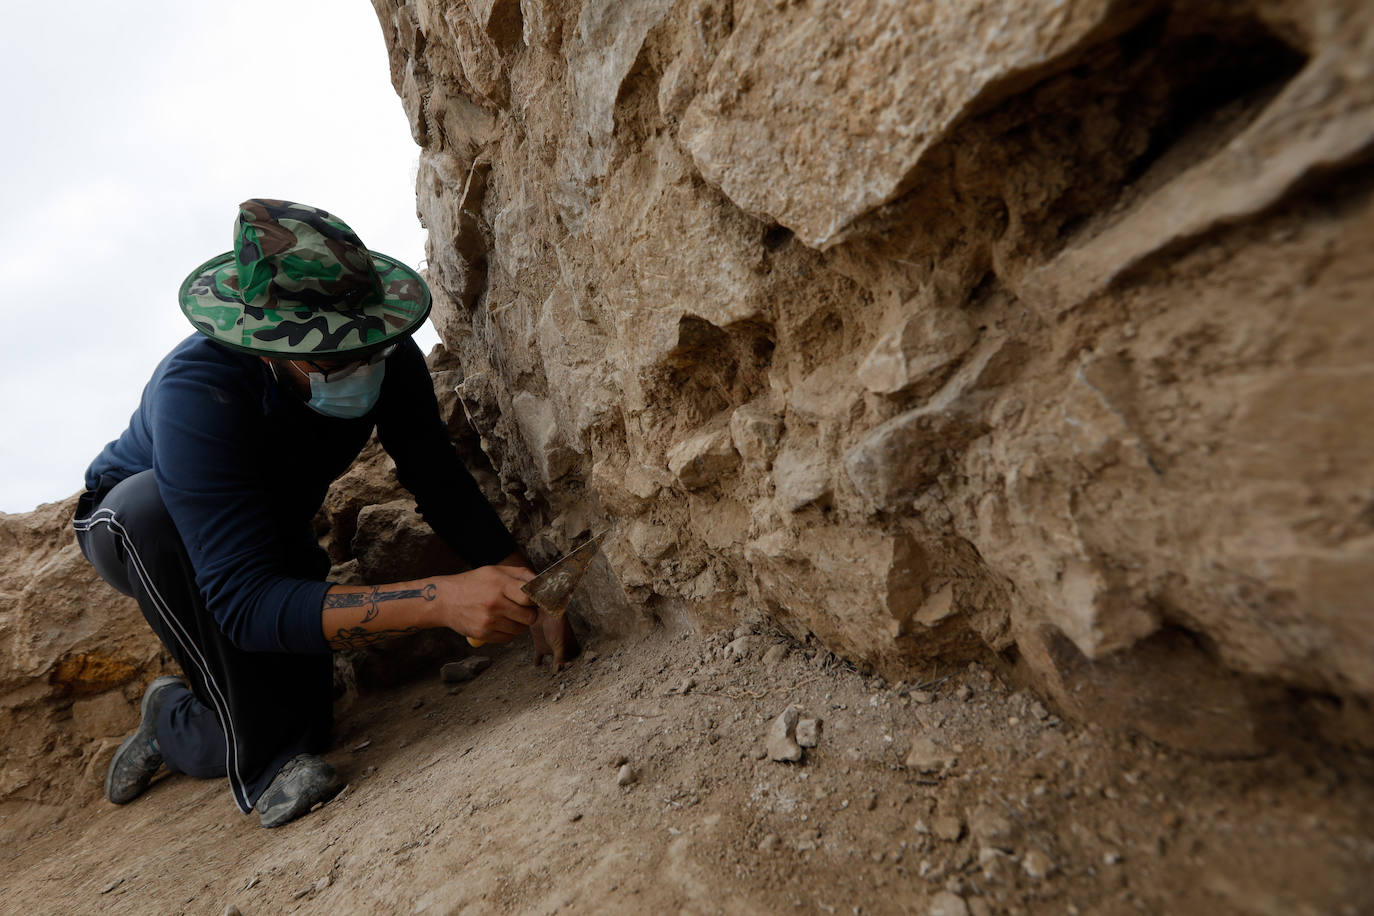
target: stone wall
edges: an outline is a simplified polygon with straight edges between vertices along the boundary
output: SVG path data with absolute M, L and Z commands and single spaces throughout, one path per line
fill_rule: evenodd
M 1358 721 L 1374 691 L 1374 450 L 1369 433 L 1374 375 L 1374 222 L 1369 155 L 1374 136 L 1374 9 L 1360 0 L 1264 0 L 1178 3 L 1105 0 L 933 0 L 925 3 L 690 0 L 374 0 L 419 154 L 417 190 L 441 335 L 463 366 L 460 400 L 528 538 L 548 557 L 612 522 L 607 568 L 589 608 L 606 628 L 633 624 L 634 612 L 717 623 L 757 614 L 894 677 L 916 677 L 978 654 L 994 654 L 1075 715 L 1116 719 L 1173 743 L 1238 754 L 1264 748 L 1269 713 L 1297 688 L 1322 723 Z M 1184 724 L 1171 701 L 1183 688 L 1206 700 Z

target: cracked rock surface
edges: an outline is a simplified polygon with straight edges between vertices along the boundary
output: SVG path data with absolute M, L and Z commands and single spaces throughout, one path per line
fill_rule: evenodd
M 1174 3 L 1101 0 L 811 4 L 692 0 L 456 3 L 374 0 L 420 155 L 417 206 L 427 226 L 436 323 L 461 376 L 461 398 L 515 524 L 542 559 L 613 522 L 617 527 L 580 610 L 594 628 L 626 634 L 650 619 L 716 625 L 755 615 L 897 679 L 929 661 L 1012 655 L 1036 690 L 1074 718 L 1124 725 L 1171 744 L 1247 756 L 1273 747 L 1278 706 L 1333 740 L 1367 740 L 1374 671 L 1374 630 L 1364 609 L 1374 588 L 1374 467 L 1368 437 L 1374 379 L 1374 214 L 1367 152 L 1374 147 L 1374 8 L 1357 0 Z

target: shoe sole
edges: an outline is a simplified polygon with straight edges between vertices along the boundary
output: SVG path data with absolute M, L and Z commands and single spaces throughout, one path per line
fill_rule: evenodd
M 142 735 L 144 725 L 148 719 L 151 702 L 163 687 L 174 684 L 186 685 L 182 679 L 174 676 L 163 676 L 154 680 L 145 692 L 140 705 L 140 723 L 137 729 L 122 741 L 111 760 L 104 784 L 105 797 L 114 804 L 122 805 L 131 802 L 133 798 L 120 802 L 111 798 L 112 789 L 111 780 L 114 774 L 115 763 L 136 740 L 146 740 L 146 735 Z M 152 727 L 156 732 L 156 723 Z
M 263 828 L 272 829 L 285 825 L 307 814 L 317 806 L 326 804 L 338 795 L 346 785 L 340 780 L 337 785 L 329 787 L 323 795 L 310 801 L 308 805 L 293 805 L 283 809 L 269 811 L 268 815 L 264 817 L 263 812 L 259 812 L 260 823 Z
M 281 826 L 307 814 L 317 806 L 325 804 L 334 798 L 345 788 L 346 784 L 330 766 L 327 778 L 321 774 L 321 782 L 306 789 L 299 796 L 271 804 L 267 808 L 257 807 L 261 826 L 269 829 Z M 270 785 L 264 797 L 272 791 Z M 259 807 L 264 800 L 260 798 L 258 802 Z

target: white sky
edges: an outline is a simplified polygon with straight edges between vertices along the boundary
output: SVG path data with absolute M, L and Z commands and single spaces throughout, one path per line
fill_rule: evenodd
M 322 207 L 345 219 L 368 246 L 416 266 L 423 257 L 424 233 L 416 220 L 413 176 L 417 154 L 400 101 L 391 87 L 385 46 L 375 13 L 368 0 L 243 0 L 213 4 L 176 0 L 77 0 L 63 4 L 7 2 L 0 16 L 0 169 L 0 284 L 0 512 L 22 512 L 80 491 L 85 468 L 104 445 L 122 431 L 155 364 L 192 329 L 175 302 L 180 281 L 199 263 L 230 248 L 238 202 L 251 197 L 278 197 Z M 428 325 L 416 338 L 426 351 L 438 338 Z

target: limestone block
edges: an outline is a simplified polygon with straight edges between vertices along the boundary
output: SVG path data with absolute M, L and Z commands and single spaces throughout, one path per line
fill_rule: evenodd
M 577 455 L 568 445 L 558 425 L 553 406 L 549 401 L 526 392 L 520 392 L 511 404 L 514 418 L 533 457 L 545 486 L 551 486 L 570 471 L 577 459 Z
M 668 453 L 668 469 L 684 487 L 690 490 L 707 486 L 734 470 L 739 464 L 739 455 L 735 449 L 728 431 L 722 427 L 695 435 L 675 446 Z
M 358 562 L 358 571 L 365 583 L 377 584 L 450 574 L 467 569 L 466 563 L 437 537 L 415 510 L 413 502 L 406 498 L 385 503 L 365 506 L 358 514 L 356 532 L 352 540 L 352 552 Z
M 549 50 L 555 50 L 561 37 L 561 24 L 555 4 L 550 0 L 520 0 L 523 41 L 528 47 Z
M 927 570 L 913 559 L 914 546 L 905 538 L 894 538 L 866 528 L 823 527 L 775 530 L 749 541 L 744 553 L 756 580 L 787 617 L 799 621 L 828 644 L 853 657 L 876 662 L 894 659 L 901 654 L 895 640 L 900 625 L 919 606 Z
M 835 244 L 855 218 L 894 198 L 925 152 L 977 103 L 987 105 L 989 93 L 1037 70 L 1091 36 L 1097 38 L 1118 4 L 1105 0 L 985 0 L 972 5 L 962 0 L 903 5 L 869 0 L 818 7 L 753 3 L 738 11 L 735 29 L 712 67 L 707 91 L 693 100 L 682 120 L 681 137 L 704 176 L 744 210 L 791 228 L 804 243 L 821 249 Z
M 775 487 L 775 497 L 780 505 L 791 512 L 795 512 L 810 504 L 820 501 L 829 494 L 831 487 L 831 463 L 828 456 L 819 451 L 817 443 L 808 437 L 798 442 L 789 441 L 780 453 L 773 465 L 772 474 Z
M 496 42 L 477 21 L 467 3 L 451 3 L 446 5 L 442 13 L 443 29 L 441 33 L 446 36 L 449 47 L 455 51 L 461 64 L 463 75 L 471 86 L 491 105 L 502 107 L 508 102 L 508 89 L 504 65 Z
M 859 379 L 869 391 L 882 394 L 897 394 L 955 360 L 973 344 L 978 335 L 965 315 L 954 310 L 926 307 L 909 316 L 900 329 L 883 336 L 865 358 L 858 372 Z
M 634 552 L 638 557 L 648 560 L 656 560 L 662 557 L 676 546 L 676 538 L 671 530 L 665 526 L 659 525 L 636 519 L 630 524 L 627 535 Z
M 849 478 L 859 492 L 879 510 L 897 511 L 910 506 L 920 490 L 934 483 L 940 470 L 944 454 L 939 428 L 954 424 L 970 429 L 975 421 L 968 411 L 956 412 L 918 408 L 879 425 L 845 454 L 844 465 Z
M 408 117 L 412 139 L 419 146 L 424 147 L 429 142 L 428 126 L 425 115 L 425 87 L 422 87 L 417 77 L 414 62 L 410 60 L 406 67 L 402 86 L 400 92 L 403 105 Z
M 539 221 L 533 194 L 526 183 L 522 183 L 514 194 L 496 215 L 492 223 L 497 261 L 508 274 L 514 277 L 537 260 L 542 254 L 538 232 Z
M 537 350 L 561 424 L 567 429 L 573 442 L 586 442 L 594 428 L 614 421 L 619 412 L 622 397 L 616 383 L 614 364 L 608 359 L 607 348 L 610 342 L 594 328 L 588 329 L 577 296 L 561 284 L 554 286 L 540 310 L 535 330 Z
M 446 152 L 462 163 L 473 163 L 487 144 L 498 137 L 499 125 L 494 115 L 461 92 L 452 91 L 446 87 L 436 85 L 429 94 L 429 121 L 441 128 Z M 463 206 L 471 207 L 471 202 L 463 200 L 463 191 L 468 187 L 467 175 L 455 175 L 446 179 L 455 183 L 449 189 L 456 193 Z
M 782 435 L 783 425 L 781 417 L 761 403 L 743 404 L 732 413 L 730 420 L 730 430 L 733 444 L 746 463 L 755 466 L 766 467 L 771 463 Z
M 644 39 L 671 7 L 671 0 L 651 0 L 628 4 L 617 0 L 589 0 L 581 6 L 575 35 L 568 53 L 569 65 L 568 80 L 573 109 L 560 156 L 558 198 L 563 207 L 564 220 L 579 227 L 595 195 L 592 190 L 609 169 L 614 149 L 614 108 L 621 86 L 639 54 Z

